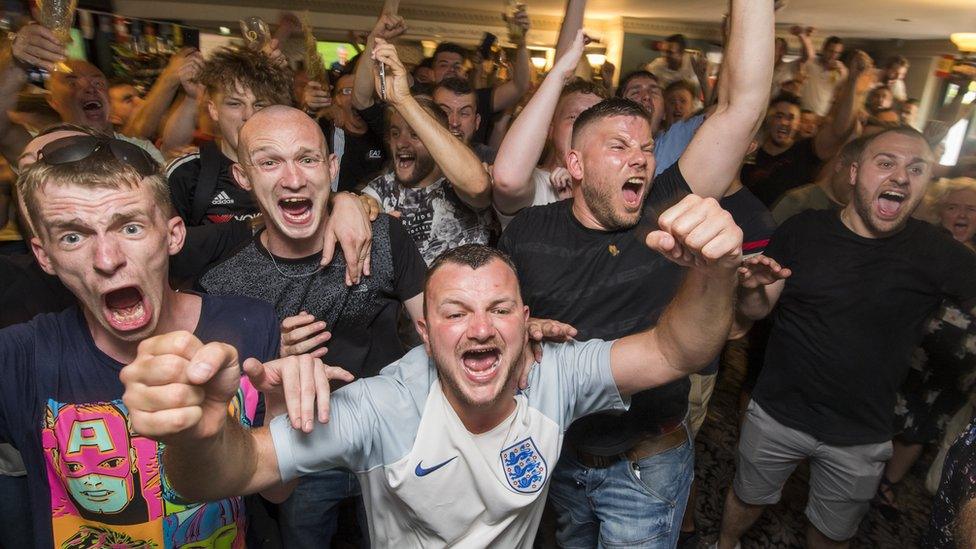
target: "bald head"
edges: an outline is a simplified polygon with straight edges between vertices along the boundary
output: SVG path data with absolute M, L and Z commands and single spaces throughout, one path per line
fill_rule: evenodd
M 283 257 L 300 258 L 321 251 L 332 178 L 338 167 L 336 157 L 328 153 L 326 141 L 318 124 L 302 111 L 287 106 L 270 106 L 256 112 L 242 127 L 239 134 L 237 152 L 238 162 L 233 165 L 234 176 L 240 186 L 252 193 L 265 219 L 268 249 Z
M 248 162 L 254 149 L 258 142 L 267 137 L 283 137 L 287 134 L 300 135 L 308 143 L 303 143 L 304 146 L 322 151 L 323 156 L 327 157 L 329 153 L 327 143 L 319 125 L 303 111 L 292 107 L 281 105 L 273 105 L 257 111 L 241 128 L 238 140 L 237 153 L 239 161 Z
M 103 72 L 92 64 L 82 60 L 72 59 L 65 61 L 72 72 L 57 72 L 53 73 L 48 85 L 50 91 L 49 104 L 61 116 L 62 121 L 106 131 L 112 129 L 109 121 L 110 111 L 107 81 Z

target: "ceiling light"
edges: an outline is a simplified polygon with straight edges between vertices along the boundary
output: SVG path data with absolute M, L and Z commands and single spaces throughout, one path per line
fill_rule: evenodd
M 230 35 L 231 33 L 231 29 L 225 26 L 219 26 L 218 28 L 218 32 L 222 35 Z
M 952 33 L 950 39 L 962 53 L 972 53 L 976 52 L 976 33 Z

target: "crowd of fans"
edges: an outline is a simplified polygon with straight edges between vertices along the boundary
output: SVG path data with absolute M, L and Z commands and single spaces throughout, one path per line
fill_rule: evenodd
M 0 56 L 0 152 L 9 164 L 0 184 L 0 476 L 0 547 L 49 547 L 324 547 L 340 536 L 365 546 L 578 547 L 736 547 L 801 462 L 810 462 L 807 545 L 846 548 L 872 504 L 893 522 L 900 514 L 896 488 L 928 445 L 949 441 L 933 467 L 931 521 L 919 543 L 928 548 L 976 545 L 976 422 L 971 402 L 976 378 L 976 178 L 971 164 L 941 167 L 936 153 L 950 126 L 971 115 L 963 100 L 970 81 L 920 129 L 919 102 L 906 92 L 907 59 L 896 55 L 880 64 L 833 35 L 814 48 L 815 28 L 793 26 L 799 56 L 790 56 L 791 41 L 775 35 L 775 8 L 766 0 L 731 0 L 717 67 L 677 34 L 667 38 L 660 56 L 612 81 L 614 67 L 605 64 L 598 79 L 576 76 L 590 38 L 582 29 L 586 0 L 568 0 L 551 70 L 534 76 L 526 45 L 531 21 L 523 6 L 508 17 L 514 51 L 503 75 L 485 76 L 486 59 L 447 41 L 415 66 L 405 65 L 395 44 L 409 25 L 389 1 L 355 57 L 319 71 L 294 70 L 275 39 L 259 49 L 224 47 L 205 56 L 189 47 L 176 54 L 145 96 L 86 61 L 65 58 L 65 43 L 37 21 L 22 26 Z M 728 340 L 747 343 L 749 361 L 740 421 L 738 448 L 717 537 L 697 535 L 694 451 Z M 50 71 L 45 95 L 23 93 L 32 66 Z

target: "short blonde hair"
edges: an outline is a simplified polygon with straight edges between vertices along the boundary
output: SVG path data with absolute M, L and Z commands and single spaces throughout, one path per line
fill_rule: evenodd
M 117 159 L 108 150 L 99 150 L 88 157 L 74 162 L 54 165 L 45 163 L 43 157 L 20 174 L 16 183 L 18 192 L 28 211 L 28 217 L 36 234 L 40 235 L 38 230 L 42 224 L 37 196 L 47 185 L 67 186 L 72 185 L 88 188 L 133 189 L 144 185 L 149 187 L 155 203 L 165 217 L 171 217 L 175 211 L 171 203 L 169 187 L 165 176 L 160 171 L 144 177 L 132 165 Z
M 954 192 L 965 190 L 976 192 L 976 179 L 968 177 L 957 177 L 959 178 L 948 179 L 944 178 L 930 185 L 923 200 L 923 205 L 919 212 L 918 217 L 934 224 L 940 224 L 942 210 L 949 195 Z

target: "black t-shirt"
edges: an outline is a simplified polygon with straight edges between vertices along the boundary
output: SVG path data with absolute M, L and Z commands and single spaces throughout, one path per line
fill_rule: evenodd
M 9 441 L 22 453 L 27 473 L 31 507 L 37 547 L 90 547 L 116 544 L 143 547 L 178 547 L 208 542 L 208 538 L 219 536 L 230 544 L 242 543 L 246 524 L 242 498 L 231 498 L 202 505 L 181 506 L 160 470 L 160 444 L 133 432 L 122 397 L 124 388 L 118 377 L 123 365 L 97 349 L 80 308 L 72 307 L 62 312 L 37 316 L 31 322 L 0 329 L 0 439 Z M 250 356 L 266 362 L 277 357 L 279 341 L 278 322 L 268 305 L 244 297 L 204 297 L 196 334 L 203 342 L 220 341 L 235 346 L 242 360 Z M 244 378 L 232 405 L 236 417 L 246 425 L 259 424 L 262 415 L 259 394 Z
M 0 255 L 0 328 L 28 321 L 40 313 L 60 311 L 76 303 L 76 299 L 57 277 L 45 273 L 36 262 L 33 253 L 19 255 Z
M 640 222 L 631 229 L 607 232 L 586 228 L 572 215 L 572 199 L 522 210 L 507 227 L 498 245 L 511 256 L 518 270 L 522 295 L 533 317 L 553 319 L 576 326 L 579 340 L 598 338 L 610 340 L 633 334 L 652 326 L 674 296 L 685 271 L 644 244 L 645 234 L 657 227 L 657 215 L 690 191 L 676 164 L 654 179 Z M 598 414 L 575 421 L 567 433 L 567 440 L 581 450 L 609 456 L 624 451 L 641 435 L 653 433 L 680 423 L 686 413 L 689 388 L 687 378 L 633 395 L 630 410 L 623 414 Z
M 475 90 L 476 96 L 476 112 L 481 118 L 480 125 L 472 137 L 472 145 L 479 143 L 487 145 L 489 141 L 493 128 L 495 115 L 493 101 L 493 96 L 494 88 L 488 87 Z
M 355 135 L 341 130 L 343 139 L 342 152 L 339 167 L 337 191 L 356 191 L 378 175 L 382 171 L 388 156 L 383 137 L 384 103 L 376 102 L 373 106 L 357 112 L 367 125 L 367 131 L 361 135 Z M 338 153 L 334 125 L 326 119 L 320 118 L 318 122 L 329 143 L 330 151 Z
M 199 279 L 200 288 L 210 293 L 221 295 L 244 295 L 273 304 L 279 320 L 307 311 L 321 321 L 325 321 L 332 337 L 328 344 L 327 363 L 343 367 L 358 377 L 376 375 L 381 369 L 402 356 L 405 350 L 397 337 L 397 320 L 401 303 L 422 293 L 426 266 L 417 248 L 398 220 L 383 214 L 373 222 L 373 238 L 371 254 L 371 275 L 363 278 L 359 285 L 348 287 L 344 283 L 346 266 L 341 250 L 337 250 L 333 261 L 325 268 L 318 270 L 321 253 L 299 259 L 272 258 L 260 241 L 260 234 L 238 253 L 216 265 Z
M 815 150 L 813 139 L 809 138 L 794 142 L 793 146 L 778 155 L 771 155 L 760 147 L 756 154 L 755 164 L 744 164 L 741 171 L 741 181 L 767 208 L 771 208 L 780 197 L 791 189 L 814 181 L 822 163 Z
M 767 245 L 776 228 L 776 224 L 768 208 L 748 189 L 743 187 L 735 193 L 724 197 L 719 201 L 722 208 L 731 214 L 735 222 L 743 230 L 743 254 L 747 256 L 762 253 Z
M 805 211 L 787 220 L 776 232 L 764 253 L 792 270 L 772 315 L 773 324 L 763 369 L 752 397 L 777 421 L 833 445 L 856 445 L 890 441 L 893 431 L 895 396 L 910 365 L 910 355 L 921 341 L 923 325 L 946 297 L 969 309 L 976 303 L 976 256 L 937 227 L 911 218 L 902 231 L 888 238 L 868 239 L 856 235 L 843 224 L 837 211 Z
M 253 235 L 252 228 L 248 222 L 240 221 L 232 221 L 225 223 L 214 223 L 193 227 L 188 227 L 183 248 L 175 255 L 170 258 L 169 272 L 171 285 L 175 288 L 187 289 L 193 287 L 197 279 L 213 264 L 233 254 L 249 242 Z
M 215 190 L 209 198 L 209 204 L 201 224 L 216 223 L 223 223 L 233 220 L 246 221 L 256 216 L 259 212 L 257 204 L 250 193 L 238 186 L 233 176 L 232 169 L 233 161 L 218 151 L 215 153 L 219 159 L 219 166 Z M 202 166 L 200 153 L 193 153 L 172 161 L 167 169 L 167 174 L 172 202 L 178 213 L 188 224 L 192 224 L 191 218 Z

